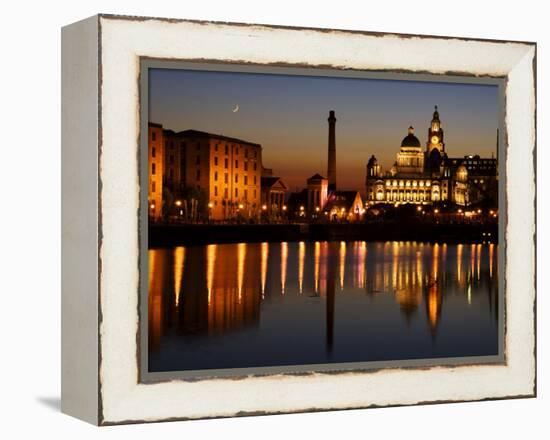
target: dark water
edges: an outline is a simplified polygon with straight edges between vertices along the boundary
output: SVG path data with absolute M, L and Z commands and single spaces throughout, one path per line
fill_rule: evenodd
M 149 250 L 149 372 L 249 367 L 489 355 L 498 355 L 498 327 L 497 244 L 454 245 L 405 242 L 372 243 L 360 242 L 291 242 L 283 243 L 223 244 Z

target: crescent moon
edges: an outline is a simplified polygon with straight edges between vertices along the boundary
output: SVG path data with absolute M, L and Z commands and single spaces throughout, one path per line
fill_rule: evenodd
M 235 108 L 231 111 L 234 113 L 235 113 L 239 111 L 239 104 L 236 104 Z

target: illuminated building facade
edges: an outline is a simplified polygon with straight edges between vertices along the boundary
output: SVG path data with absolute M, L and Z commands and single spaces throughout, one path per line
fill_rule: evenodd
M 164 146 L 164 132 L 162 126 L 158 124 L 149 124 L 148 139 L 148 161 L 149 171 L 148 194 L 149 217 L 154 220 L 158 220 L 162 216 L 163 196 Z
M 327 203 L 329 180 L 318 174 L 316 174 L 307 179 L 307 210 L 311 213 L 318 212 L 324 208 Z
M 188 130 L 177 132 L 170 130 L 163 130 L 160 124 L 149 123 L 149 159 L 150 167 L 156 166 L 150 169 L 151 184 L 149 190 L 149 199 L 150 211 L 156 219 L 162 215 L 175 215 L 191 221 L 203 219 L 224 220 L 238 217 L 249 218 L 259 218 L 261 207 L 261 191 L 262 149 L 261 145 L 242 140 L 195 130 Z M 156 199 L 151 198 L 151 194 L 155 195 Z
M 362 199 L 358 191 L 335 191 L 330 194 L 329 198 L 324 208 L 324 211 L 330 220 L 347 221 L 359 221 L 364 213 L 364 208 Z
M 384 175 L 374 154 L 369 160 L 366 168 L 366 182 L 367 200 L 369 204 L 385 203 L 398 205 L 403 203 L 422 204 L 449 201 L 461 206 L 465 206 L 487 200 L 492 200 L 496 205 L 498 181 L 496 158 L 483 159 L 478 156 L 466 156 L 462 158 L 449 158 L 445 150 L 444 132 L 436 105 L 428 132 L 428 139 L 424 151 L 419 140 L 415 135 L 413 127 L 409 127 L 408 135 L 403 139 L 393 167 Z
M 285 201 L 285 193 L 287 192 L 288 188 L 284 182 L 278 177 L 270 175 L 261 177 L 261 194 L 262 212 L 270 218 L 277 219 L 281 219 L 284 215 L 287 208 Z

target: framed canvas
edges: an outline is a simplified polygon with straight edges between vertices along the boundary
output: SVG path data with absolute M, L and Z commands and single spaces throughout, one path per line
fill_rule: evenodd
M 166 19 L 99 15 L 62 28 L 62 411 L 98 425 L 528 397 L 536 396 L 535 274 L 536 46 L 532 43 Z

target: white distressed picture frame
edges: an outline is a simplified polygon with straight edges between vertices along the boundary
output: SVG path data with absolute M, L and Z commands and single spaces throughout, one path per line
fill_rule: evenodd
M 65 27 L 62 34 L 62 225 L 62 411 L 98 425 L 386 406 L 536 396 L 535 271 L 536 45 L 527 43 L 311 29 L 99 15 Z M 505 130 L 506 189 L 505 244 L 505 325 L 505 365 L 445 366 L 425 368 L 391 368 L 361 372 L 289 374 L 140 383 L 139 378 L 139 172 L 140 109 L 139 88 L 140 58 L 241 63 L 378 71 L 506 77 Z

